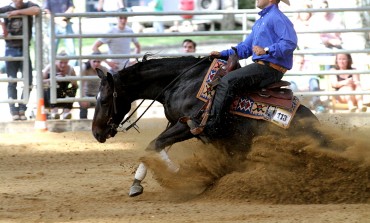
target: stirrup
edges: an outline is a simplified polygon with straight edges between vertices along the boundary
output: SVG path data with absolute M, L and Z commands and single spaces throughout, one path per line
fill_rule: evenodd
M 188 126 L 190 127 L 190 131 L 193 135 L 198 136 L 203 143 L 206 144 L 210 143 L 210 139 L 203 134 L 202 134 L 205 127 L 205 125 L 201 125 L 197 126 L 197 123 L 190 119 L 187 122 Z
M 191 117 L 185 116 L 187 117 L 181 117 L 179 120 L 180 122 L 185 124 L 186 123 L 190 128 L 190 132 L 194 135 L 198 135 L 202 133 L 204 129 L 205 125 L 200 125 L 190 118 Z
M 203 132 L 205 127 L 204 125 L 196 126 L 194 125 L 195 121 L 194 123 L 191 119 L 189 122 L 188 120 L 188 124 L 190 128 L 190 132 L 194 135 L 198 135 L 202 133 Z

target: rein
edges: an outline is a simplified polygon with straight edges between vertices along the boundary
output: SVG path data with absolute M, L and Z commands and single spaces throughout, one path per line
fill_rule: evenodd
M 188 68 L 179 75 L 164 88 L 163 89 L 154 99 L 139 117 L 132 123 L 127 127 L 123 130 L 126 131 L 127 131 L 133 127 L 135 128 L 135 130 L 139 132 L 138 130 L 138 126 L 136 124 L 148 110 L 155 102 L 164 92 L 166 90 L 173 84 L 183 75 L 193 68 L 197 66 L 205 60 L 212 58 L 209 56 L 203 58 L 199 61 Z M 136 107 L 132 113 L 117 126 L 114 123 L 114 127 L 111 123 L 111 127 L 116 129 L 120 126 L 121 126 L 127 122 L 129 122 L 129 120 L 133 115 L 139 108 L 143 103 L 146 100 L 144 99 L 143 99 L 140 104 Z M 115 88 L 114 86 L 113 98 L 114 96 L 113 102 L 114 110 L 115 114 L 117 114 L 116 103 L 117 93 Z
M 114 114 L 117 114 L 117 110 L 116 101 L 117 95 L 118 97 L 117 92 L 114 84 L 113 99 L 113 106 Z M 114 130 L 118 128 L 120 126 L 118 125 L 117 125 L 114 123 L 112 115 L 111 116 L 109 120 L 108 119 L 107 125 L 108 125 L 112 128 L 110 129 L 114 129 Z

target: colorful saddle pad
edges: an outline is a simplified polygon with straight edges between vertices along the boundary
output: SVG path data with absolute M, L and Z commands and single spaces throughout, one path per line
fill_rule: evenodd
M 255 100 L 252 95 L 247 95 L 249 96 L 237 97 L 235 98 L 230 108 L 230 113 L 246 117 L 255 119 L 259 119 L 269 121 L 285 129 L 289 128 L 289 126 L 300 104 L 299 99 L 294 95 L 291 106 L 289 109 L 266 103 Z M 209 84 L 213 79 L 216 73 L 221 67 L 226 65 L 226 61 L 219 59 L 214 59 L 207 73 L 204 78 L 203 83 L 197 94 L 197 98 L 205 102 L 209 100 L 215 92 Z

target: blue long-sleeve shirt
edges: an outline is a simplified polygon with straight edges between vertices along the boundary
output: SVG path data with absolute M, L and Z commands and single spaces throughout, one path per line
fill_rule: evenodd
M 291 69 L 293 64 L 293 52 L 297 47 L 297 35 L 294 29 L 292 22 L 281 12 L 276 4 L 272 4 L 258 13 L 261 17 L 257 20 L 252 28 L 252 32 L 244 41 L 239 43 L 236 47 L 239 58 L 244 59 L 252 56 L 252 61 L 261 60 L 277 64 L 288 69 Z M 269 54 L 257 56 L 257 55 L 253 53 L 253 46 L 259 46 L 263 48 L 268 47 L 269 49 Z M 220 52 L 222 57 L 227 57 L 230 55 L 234 54 L 234 50 L 228 49 Z

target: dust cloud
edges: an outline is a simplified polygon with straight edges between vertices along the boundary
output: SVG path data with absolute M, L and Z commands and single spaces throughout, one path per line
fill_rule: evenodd
M 369 128 L 356 128 L 351 130 L 335 129 L 328 126 L 321 126 L 321 130 L 329 137 L 329 145 L 321 147 L 316 140 L 307 136 L 291 138 L 280 138 L 276 136 L 264 136 L 256 137 L 249 153 L 231 155 L 226 152 L 194 140 L 177 144 L 169 151 L 171 157 L 179 163 L 180 171 L 176 174 L 166 170 L 166 166 L 157 155 L 149 154 L 141 159 L 149 165 L 154 177 L 161 186 L 166 188 L 178 197 L 191 198 L 210 200 L 219 199 L 240 200 L 254 202 L 284 204 L 317 204 L 340 203 L 370 203 L 370 186 L 369 182 L 370 164 L 370 140 L 368 136 Z

